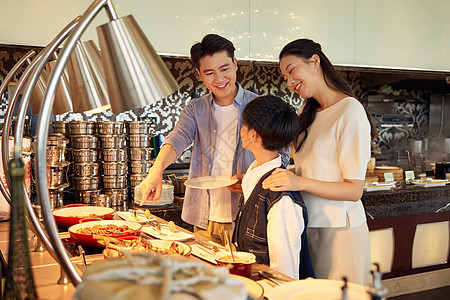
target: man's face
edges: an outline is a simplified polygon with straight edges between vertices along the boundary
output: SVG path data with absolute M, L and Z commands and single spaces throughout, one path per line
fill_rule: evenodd
M 211 56 L 207 55 L 199 60 L 199 67 L 197 71 L 200 78 L 208 89 L 214 94 L 216 100 L 220 101 L 223 100 L 234 99 L 236 92 L 236 88 L 235 84 L 236 80 L 237 63 L 236 59 L 232 59 L 228 56 L 226 51 L 222 51 L 216 53 Z

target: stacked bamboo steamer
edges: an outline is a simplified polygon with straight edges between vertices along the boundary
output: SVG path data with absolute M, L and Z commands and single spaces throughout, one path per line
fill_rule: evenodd
M 377 176 L 379 182 L 384 182 L 385 180 L 384 174 L 387 173 L 392 173 L 394 178 L 394 181 L 402 181 L 404 178 L 403 173 L 403 169 L 399 167 L 393 166 L 378 166 L 374 168 L 374 176 Z

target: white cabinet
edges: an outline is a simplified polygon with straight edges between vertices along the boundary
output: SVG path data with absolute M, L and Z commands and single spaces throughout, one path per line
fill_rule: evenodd
M 406 68 L 418 68 L 450 71 L 450 0 L 376 0 L 356 0 L 356 65 L 380 66 Z
M 167 54 L 189 55 L 190 47 L 208 33 L 216 33 L 227 37 L 236 45 L 236 57 L 253 60 L 278 61 L 278 55 L 282 47 L 290 41 L 299 38 L 310 38 L 320 43 L 324 52 L 334 64 L 357 66 L 382 66 L 392 68 L 450 70 L 450 0 L 444 0 L 305 0 L 230 0 L 226 1 L 210 0 L 193 0 L 189 1 L 177 0 L 113 0 L 119 17 L 133 14 L 158 53 Z M 18 0 L 16 1 L 3 1 L 0 13 L 0 43 L 13 44 L 46 45 L 73 19 L 84 12 L 93 0 L 69 0 Z M 101 11 L 83 36 L 83 40 L 93 39 L 97 42 L 96 27 L 108 21 L 106 13 Z
M 237 49 L 236 53 L 238 57 L 243 57 L 249 53 L 249 34 L 248 29 L 249 11 L 249 0 L 233 0 L 223 1 L 201 0 L 190 1 L 174 0 L 136 0 L 132 1 L 128 0 L 116 0 L 116 8 L 119 16 L 124 16 L 130 14 L 134 16 L 139 24 L 158 53 L 189 55 L 190 48 L 195 43 L 199 41 L 208 33 L 214 33 L 225 36 L 232 41 Z
M 278 60 L 278 55 L 283 46 L 293 40 L 300 38 L 310 38 L 321 44 L 324 52 L 334 64 L 355 64 L 355 25 L 354 21 L 355 11 L 354 0 L 342 0 L 338 1 L 322 0 L 285 0 L 281 1 L 259 0 L 250 0 L 250 30 L 251 34 L 250 45 L 250 57 L 265 60 Z

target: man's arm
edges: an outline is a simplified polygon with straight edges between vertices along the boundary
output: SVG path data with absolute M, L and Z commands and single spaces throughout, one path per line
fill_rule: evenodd
M 161 195 L 163 175 L 163 171 L 172 163 L 176 160 L 177 157 L 175 149 L 169 144 L 164 144 L 161 148 L 159 153 L 152 167 L 150 168 L 148 176 L 140 183 L 139 188 L 142 194 L 142 199 L 140 205 L 143 205 L 146 201 L 151 200 L 154 202 L 159 199 L 160 199 Z

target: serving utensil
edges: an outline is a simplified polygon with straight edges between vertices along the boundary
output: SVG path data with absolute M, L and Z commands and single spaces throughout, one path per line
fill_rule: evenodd
M 86 256 L 85 257 L 85 252 L 81 245 L 78 245 L 78 249 L 81 257 L 82 258 L 82 262 L 85 269 L 87 267 Z
M 204 248 L 208 249 L 208 251 L 211 251 L 213 256 L 216 252 L 220 252 L 220 251 L 219 247 L 215 245 L 211 245 L 201 240 L 197 239 L 195 239 L 195 242 Z
M 225 230 L 225 234 L 226 242 L 229 247 L 232 260 L 234 263 L 235 259 L 233 253 L 232 247 L 229 237 L 228 232 L 229 231 Z
M 281 284 L 280 283 L 280 281 L 283 282 L 289 282 L 294 281 L 296 280 L 287 277 L 281 276 L 277 274 L 261 270 L 258 273 L 260 277 L 268 280 L 277 285 Z

